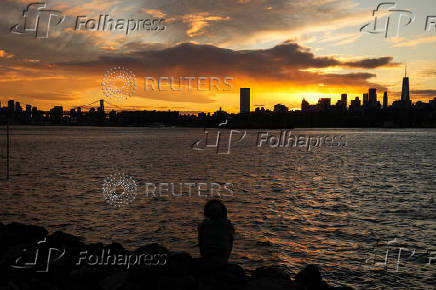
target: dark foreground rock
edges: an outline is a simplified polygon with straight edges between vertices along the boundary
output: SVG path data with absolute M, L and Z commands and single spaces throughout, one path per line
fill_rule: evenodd
M 86 244 L 78 237 L 58 231 L 50 235 L 44 228 L 16 223 L 6 225 L 0 224 L 0 289 L 42 289 L 119 290 L 154 289 L 185 290 L 197 289 L 206 290 L 278 290 L 351 289 L 347 287 L 333 287 L 324 282 L 318 267 L 314 265 L 309 265 L 292 278 L 287 269 L 282 267 L 260 267 L 248 275 L 243 268 L 235 264 L 219 264 L 198 258 L 193 258 L 187 253 L 172 252 L 157 244 L 146 245 L 133 251 L 126 251 L 121 244 L 115 243 L 108 245 L 98 244 Z

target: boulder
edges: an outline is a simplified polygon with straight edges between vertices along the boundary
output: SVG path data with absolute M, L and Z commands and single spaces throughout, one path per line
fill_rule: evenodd
M 48 231 L 42 227 L 22 224 L 13 222 L 9 224 L 2 227 L 2 233 L 0 241 L 0 249 L 4 249 L 9 246 L 15 246 L 19 244 L 31 244 L 44 239 L 48 235 Z
M 253 271 L 251 276 L 247 276 L 243 268 L 238 265 L 210 259 L 194 258 L 186 252 L 169 252 L 167 248 L 155 243 L 140 247 L 133 252 L 125 250 L 121 244 L 117 243 L 106 245 L 99 243 L 85 244 L 80 237 L 58 231 L 47 237 L 48 232 L 42 227 L 13 223 L 6 225 L 0 224 L 0 241 L 2 253 L 0 257 L 0 289 L 4 286 L 11 289 L 32 289 L 101 290 L 114 290 L 118 289 L 129 290 L 151 289 L 188 290 L 316 290 L 338 289 L 347 290 L 353 289 L 346 287 L 332 287 L 323 281 L 319 267 L 315 265 L 309 265 L 299 272 L 292 281 L 290 271 L 286 266 L 276 266 L 260 267 Z M 81 252 L 86 251 L 88 255 L 98 255 L 101 261 L 104 254 L 110 250 L 110 254 L 135 255 L 160 255 L 161 264 L 132 264 L 132 268 L 127 268 L 125 264 L 110 264 L 100 263 L 92 265 L 84 261 L 78 266 L 77 262 Z M 46 250 L 50 247 L 62 250 L 65 249 L 65 255 L 53 261 L 48 273 L 37 273 L 35 268 L 23 269 L 16 269 L 11 267 L 12 263 L 20 256 L 26 261 L 32 258 L 36 249 L 42 249 Z M 47 238 L 45 243 L 36 243 Z
M 264 266 L 257 269 L 253 271 L 252 275 L 245 287 L 244 290 L 295 290 L 299 289 L 304 290 L 302 286 L 297 285 L 291 281 L 289 271 L 290 270 L 283 266 Z

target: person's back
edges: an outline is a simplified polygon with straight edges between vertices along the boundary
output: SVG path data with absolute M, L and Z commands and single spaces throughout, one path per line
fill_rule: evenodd
M 204 208 L 204 214 L 205 218 L 198 228 L 198 237 L 201 256 L 206 259 L 213 260 L 219 262 L 227 262 L 232 250 L 234 230 L 233 226 L 227 218 L 227 209 L 221 201 L 217 200 L 212 200 L 207 202 Z

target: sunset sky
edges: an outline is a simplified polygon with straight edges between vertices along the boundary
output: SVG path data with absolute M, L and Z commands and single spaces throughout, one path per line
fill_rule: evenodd
M 252 110 L 256 104 L 270 108 L 278 102 L 293 108 L 299 108 L 303 97 L 313 104 L 321 97 L 331 97 L 334 103 L 342 93 L 348 93 L 349 99 L 362 96 L 371 86 L 377 88 L 379 101 L 385 89 L 389 94 L 389 103 L 398 99 L 406 63 L 410 81 L 412 101 L 433 99 L 436 95 L 436 29 L 435 24 L 425 31 L 427 16 L 436 16 L 436 4 L 434 0 L 396 1 L 396 9 L 410 10 L 416 19 L 409 25 L 405 26 L 406 19 L 402 19 L 400 34 L 396 36 L 395 25 L 390 26 L 389 35 L 361 32 L 360 28 L 365 24 L 373 22 L 372 10 L 384 1 L 362 0 L 214 0 L 140 0 L 124 1 L 102 0 L 48 0 L 46 9 L 59 10 L 65 15 L 65 20 L 57 25 L 51 25 L 48 38 L 36 38 L 33 33 L 19 34 L 9 33 L 12 26 L 23 23 L 23 10 L 33 1 L 15 0 L 2 0 L 0 14 L 0 100 L 3 107 L 9 98 L 45 109 L 61 104 L 66 108 L 88 104 L 105 97 L 101 88 L 102 77 L 107 70 L 115 66 L 123 66 L 133 71 L 136 77 L 136 93 L 127 99 L 110 98 L 106 100 L 122 108 L 191 111 L 215 111 L 220 107 L 229 112 L 237 112 L 239 108 L 239 87 L 250 87 Z M 233 91 L 199 91 L 185 88 L 178 92 L 144 90 L 144 77 L 202 77 L 233 78 Z M 100 14 L 108 14 L 114 19 L 164 18 L 166 29 L 158 31 L 138 30 L 126 35 L 125 31 L 74 31 L 77 15 L 98 20 Z M 379 16 L 379 27 L 383 28 L 387 15 L 391 15 L 391 23 L 398 21 L 398 15 L 385 13 L 386 17 Z

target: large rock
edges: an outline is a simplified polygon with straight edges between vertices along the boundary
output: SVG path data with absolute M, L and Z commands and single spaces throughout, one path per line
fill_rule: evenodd
M 9 224 L 2 227 L 2 232 L 0 242 L 0 249 L 4 249 L 9 246 L 14 246 L 20 244 L 31 244 L 37 241 L 43 240 L 48 234 L 47 230 L 42 227 L 22 224 L 13 222 Z
M 304 286 L 308 290 L 325 290 L 336 289 L 347 290 L 351 290 L 354 288 L 346 287 L 336 287 L 328 285 L 325 281 L 322 280 L 322 276 L 319 267 L 312 264 L 307 266 L 296 275 L 295 279 L 296 283 Z
M 25 289 L 106 290 L 122 289 L 127 290 L 153 289 L 168 290 L 304 290 L 350 289 L 352 288 L 337 288 L 330 286 L 322 280 L 321 272 L 316 265 L 309 265 L 297 274 L 293 282 L 289 269 L 283 266 L 260 267 L 254 271 L 251 276 L 247 276 L 244 270 L 239 265 L 198 258 L 192 258 L 188 253 L 180 252 L 170 252 L 164 247 L 156 243 L 143 246 L 132 252 L 125 250 L 121 244 L 117 243 L 106 245 L 99 243 L 85 244 L 79 237 L 58 231 L 49 236 L 44 228 L 16 223 L 5 225 L 0 224 L 0 242 L 3 253 L 0 257 L 0 289 Z M 104 263 L 92 265 L 87 262 L 77 265 L 80 252 L 87 251 L 87 254 L 102 257 L 103 250 L 106 255 L 110 249 L 111 256 L 116 254 L 129 255 L 164 255 L 166 264 L 154 265 L 148 264 L 134 265 L 129 269 L 122 263 L 106 265 Z M 52 262 L 48 273 L 37 273 L 35 269 L 14 269 L 10 266 L 20 256 L 26 261 L 30 261 L 35 250 L 48 248 L 65 249 L 65 254 L 62 258 Z M 45 243 L 35 243 L 47 238 Z
M 176 253 L 172 253 L 168 254 L 166 268 L 169 274 L 174 275 L 187 275 L 189 271 L 192 260 L 192 259 L 191 255 L 185 252 L 180 252 Z
M 305 290 L 304 287 L 298 285 L 292 282 L 290 276 L 289 271 L 286 267 L 280 266 L 271 266 L 267 267 L 260 267 L 253 271 L 252 275 L 244 289 L 245 290 Z
M 34 226 L 17 223 L 11 223 L 3 226 L 1 230 L 0 241 L 0 271 L 3 275 L 0 275 L 0 281 L 4 281 L 4 279 L 11 279 L 7 277 L 11 277 L 21 276 L 24 272 L 11 273 L 11 265 L 13 265 L 19 256 L 22 260 L 31 261 L 34 257 L 34 250 L 36 247 L 37 242 L 44 240 L 48 233 L 44 228 L 38 226 Z
M 168 249 L 156 243 L 151 243 L 153 244 L 150 244 L 143 246 L 140 247 L 135 250 L 134 253 L 143 254 L 148 254 L 165 253 L 169 253 Z
M 189 272 L 195 279 L 197 285 L 197 289 L 225 290 L 226 289 L 242 289 L 246 283 L 247 278 L 244 270 L 239 265 L 228 263 L 216 263 L 212 260 L 198 258 L 194 258 L 191 263 Z
M 255 269 L 253 272 L 251 276 L 255 279 L 264 278 L 268 277 L 269 278 L 275 278 L 279 279 L 290 280 L 290 276 L 289 271 L 286 267 L 280 266 L 271 266 L 267 267 L 266 266 Z
M 83 239 L 70 234 L 65 233 L 61 231 L 57 231 L 49 236 L 48 235 L 47 242 L 48 244 L 54 247 L 63 248 L 79 248 L 84 246 Z
M 322 277 L 319 269 L 317 265 L 312 264 L 307 266 L 302 270 L 295 276 L 295 281 L 300 284 L 304 285 L 310 289 L 319 289 L 316 287 L 319 287 L 321 282 L 322 282 Z
M 119 272 L 112 275 L 108 276 L 99 282 L 101 289 L 106 290 L 112 290 L 123 289 L 123 287 L 126 283 L 128 278 L 128 273 L 126 272 Z

